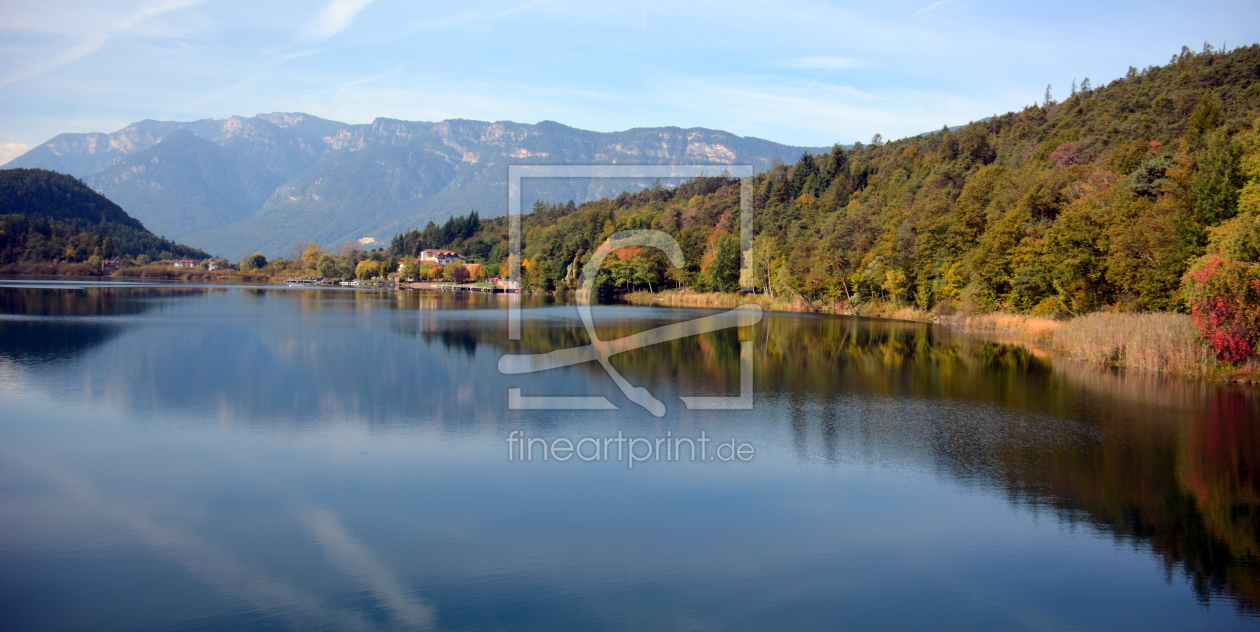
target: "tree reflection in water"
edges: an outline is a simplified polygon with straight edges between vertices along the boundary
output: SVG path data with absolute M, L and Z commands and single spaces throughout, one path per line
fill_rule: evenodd
M 1182 568 L 1201 599 L 1227 594 L 1244 610 L 1255 612 L 1260 601 L 1260 400 L 1255 389 L 1090 366 L 1053 359 L 1036 349 L 917 323 L 793 314 L 768 314 L 759 325 L 670 342 L 617 355 L 612 363 L 632 382 L 658 394 L 722 395 L 738 390 L 739 341 L 754 341 L 756 408 L 745 415 L 753 423 L 789 423 L 798 458 L 837 462 L 857 458 L 901 458 L 924 464 L 962 484 L 997 490 L 1018 505 L 1053 513 L 1066 523 L 1089 525 L 1125 544 L 1147 548 L 1172 570 Z M 492 366 L 503 353 L 539 353 L 589 344 L 574 310 L 553 301 L 525 299 L 525 340 L 508 341 L 504 296 L 325 290 L 147 288 L 54 291 L 0 287 L 0 359 L 47 372 L 95 401 L 123 402 L 138 409 L 212 409 L 226 420 L 288 427 L 299 433 L 330 411 L 374 424 L 425 423 L 456 424 L 503 423 L 502 382 Z M 229 317 L 189 334 L 176 328 L 154 326 L 146 336 L 118 336 L 129 327 L 142 324 L 176 297 L 224 300 Z M 712 311 L 604 306 L 595 311 L 599 336 L 606 341 Z M 469 397 L 458 371 L 475 371 L 490 387 Z M 588 362 L 589 381 L 608 380 L 599 365 Z M 272 305 L 256 318 L 250 305 Z M 672 414 L 688 419 L 674 397 Z M 446 365 L 433 365 L 439 348 Z M 118 377 L 120 366 L 134 375 Z

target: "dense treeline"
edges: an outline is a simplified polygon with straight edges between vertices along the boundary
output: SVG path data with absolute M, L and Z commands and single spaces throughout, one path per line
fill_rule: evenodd
M 481 234 L 482 223 L 478 213 L 474 210 L 466 216 L 455 216 L 450 218 L 440 227 L 430 220 L 423 230 L 414 229 L 394 236 L 388 251 L 390 255 L 397 257 L 416 257 L 423 249 L 445 249 L 456 250 L 465 256 L 483 260 L 489 258 L 495 244 L 488 240 L 490 235 Z
M 1060 103 L 1048 91 L 1044 102 L 962 127 L 885 143 L 877 136 L 870 144 L 803 157 L 794 165 L 777 164 L 753 180 L 755 222 L 750 277 L 738 278 L 738 182 L 714 177 L 578 205 L 538 205 L 524 220 L 524 277 L 527 285 L 546 290 L 574 287 L 580 266 L 595 247 L 615 231 L 638 228 L 662 229 L 677 238 L 686 256 L 687 268 L 675 271 L 657 251 L 621 252 L 604 263 L 608 282 L 630 288 L 680 284 L 699 290 L 735 290 L 740 284 L 764 293 L 798 293 L 817 302 L 893 301 L 939 311 L 1003 309 L 1045 315 L 1073 315 L 1101 309 L 1148 310 L 1184 309 L 1179 289 L 1191 265 L 1210 251 L 1248 266 L 1260 258 L 1260 44 L 1228 51 L 1184 49 L 1166 66 L 1138 70 L 1097 89 L 1086 80 Z M 503 267 L 507 255 L 505 219 L 486 220 L 463 244 L 478 244 L 478 257 Z
M 0 169 L 0 265 L 27 263 L 86 263 L 93 258 L 104 259 L 122 256 L 146 260 L 184 258 L 204 259 L 210 256 L 202 251 L 155 236 L 119 207 L 71 176 L 41 169 Z

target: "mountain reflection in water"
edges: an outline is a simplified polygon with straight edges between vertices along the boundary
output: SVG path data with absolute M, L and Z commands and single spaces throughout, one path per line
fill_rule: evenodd
M 513 386 L 545 394 L 605 394 L 638 423 L 682 435 L 709 426 L 714 418 L 683 409 L 677 395 L 724 395 L 739 391 L 739 341 L 754 342 L 755 409 L 723 413 L 735 428 L 760 434 L 770 443 L 782 427 L 786 454 L 808 466 L 910 467 L 983 494 L 998 493 L 1013 506 L 1107 535 L 1156 557 L 1170 575 L 1182 572 L 1202 603 L 1226 598 L 1245 616 L 1260 605 L 1260 400 L 1253 389 L 1064 362 L 1033 349 L 918 323 L 794 314 L 769 314 L 756 326 L 677 340 L 617 355 L 611 362 L 633 385 L 646 387 L 670 407 L 659 423 L 620 396 L 597 362 L 522 377 L 500 375 L 495 364 L 504 353 L 542 353 L 589 343 L 571 306 L 526 297 L 523 341 L 508 341 L 503 297 L 406 292 L 168 287 L 53 289 L 0 286 L 0 380 L 9 388 L 105 409 L 160 425 L 167 418 L 191 427 L 225 425 L 300 437 L 350 424 L 377 432 L 424 428 L 497 442 L 511 429 L 526 429 L 534 436 L 574 436 L 579 422 L 505 409 L 505 392 Z M 606 341 L 713 311 L 603 306 L 594 309 L 599 336 Z M 384 568 L 371 551 L 353 543 L 337 516 L 316 505 L 303 505 L 302 522 L 342 563 Z M 407 596 L 399 577 L 382 578 L 399 617 L 420 628 L 441 622 L 442 606 Z M 183 537 L 136 512 L 119 518 L 171 544 Z M 201 569 L 211 585 L 231 572 L 220 563 Z

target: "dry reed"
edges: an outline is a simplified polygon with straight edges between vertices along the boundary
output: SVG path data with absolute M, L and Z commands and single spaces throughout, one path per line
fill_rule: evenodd
M 1053 333 L 1052 343 L 1056 350 L 1068 356 L 1086 361 L 1162 372 L 1206 376 L 1216 372 L 1219 364 L 1211 350 L 1201 339 L 1198 331 L 1188 315 L 1171 313 L 1091 313 L 1067 321 Z
M 1047 318 L 1027 316 L 1000 312 L 986 314 L 960 315 L 938 318 L 937 323 L 969 331 L 990 332 L 1009 332 L 1041 339 L 1049 338 L 1054 332 L 1064 325 L 1064 321 Z

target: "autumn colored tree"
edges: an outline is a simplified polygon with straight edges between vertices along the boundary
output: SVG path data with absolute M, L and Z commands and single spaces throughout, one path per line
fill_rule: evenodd
M 470 277 L 465 265 L 461 263 L 455 262 L 443 267 L 442 275 L 445 280 L 456 283 L 464 283 L 468 281 Z
M 325 254 L 321 246 L 316 242 L 313 241 L 308 243 L 301 253 L 299 259 L 307 266 L 313 268 L 317 267 L 322 256 Z
M 382 276 L 382 261 L 364 260 L 359 262 L 355 269 L 355 276 L 360 280 L 366 281 L 377 277 Z
M 1195 322 L 1220 359 L 1227 362 L 1241 362 L 1254 357 L 1260 339 L 1260 265 L 1238 262 L 1213 254 L 1200 261 L 1186 276 L 1183 291 Z

